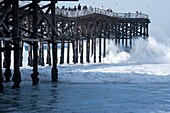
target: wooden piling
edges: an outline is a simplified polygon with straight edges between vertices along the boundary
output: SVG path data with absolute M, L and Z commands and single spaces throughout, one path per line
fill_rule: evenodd
M 81 53 L 80 58 L 80 63 L 83 63 L 83 59 L 84 51 L 84 42 L 82 38 L 81 41 L 81 51 L 80 55 Z
M 100 33 L 99 38 L 99 61 L 101 64 L 101 55 L 102 57 L 101 52 L 101 41 L 102 37 Z
M 91 38 L 91 55 L 90 55 L 92 58 L 94 51 L 94 40 L 95 39 Z
M 28 47 L 28 66 L 33 66 L 33 62 L 32 53 L 32 45 L 29 44 Z
M 120 41 L 121 35 L 120 31 L 121 33 L 120 24 L 118 24 L 118 29 L 117 27 L 118 33 L 117 41 L 118 40 L 117 46 L 120 47 Z
M 76 63 L 75 60 L 75 41 L 70 42 L 72 43 L 72 50 L 73 54 L 72 52 L 73 56 L 73 63 L 75 64 Z
M 65 47 L 64 39 L 61 40 L 61 47 L 60 48 L 61 52 L 60 50 L 61 54 L 60 59 L 60 64 L 64 64 L 64 45 Z
M 96 63 L 96 37 L 93 38 L 93 42 L 94 52 L 93 50 L 94 54 L 93 52 L 94 58 L 94 63 Z
M 121 33 L 122 37 L 121 35 L 122 44 L 122 48 L 126 47 L 124 45 L 124 36 L 125 32 L 124 34 L 125 23 L 122 23 L 122 28 Z
M 103 38 L 103 58 L 107 57 L 106 56 L 106 38 Z
M 39 76 L 38 69 L 38 42 L 34 41 L 36 42 L 33 42 L 33 73 L 31 75 L 32 81 L 32 85 L 37 85 L 39 81 L 38 74 Z M 33 16 L 32 14 L 33 21 L 32 25 L 33 27 L 33 38 L 36 39 L 38 38 L 38 34 L 37 36 L 38 30 L 38 21 L 37 23 L 38 19 L 38 11 L 37 13 L 38 9 L 38 6 L 37 8 L 38 4 L 38 0 L 34 0 L 32 1 L 33 3 Z
M 51 73 L 52 82 L 57 82 L 58 78 L 58 74 L 57 63 L 57 39 L 56 35 L 54 31 L 52 31 L 52 49 L 53 61 Z M 56 24 L 55 9 L 55 0 L 51 0 L 51 13 L 52 19 L 51 17 L 52 21 L 51 19 L 52 23 L 52 24 L 55 30 L 56 30 Z
M 20 70 L 20 59 L 19 55 L 20 57 L 19 49 L 20 51 L 20 47 L 19 43 L 20 44 L 19 29 L 19 0 L 13 0 L 13 33 L 14 49 L 14 72 L 13 77 L 12 79 L 14 83 L 12 87 L 13 89 L 18 88 L 20 88 L 21 77 Z
M 50 44 L 51 43 L 47 42 L 47 55 L 46 64 L 50 64 L 48 65 L 51 66 L 51 53 L 50 48 L 51 50 Z
M 79 54 L 78 49 L 78 41 L 79 43 L 78 38 L 76 38 L 75 43 L 75 62 L 78 63 L 78 52 Z
M 87 37 L 86 46 L 86 62 L 89 63 L 90 63 L 90 37 Z
M 70 62 L 70 43 L 68 39 L 67 43 L 68 47 L 67 48 L 67 64 L 71 63 Z
M 4 91 L 3 79 L 2 74 L 2 51 L 0 51 L 0 93 L 3 93 Z M 2 49 L 1 42 L 0 40 L 0 49 Z
M 22 62 L 23 64 L 23 43 L 24 42 L 20 41 L 19 46 L 19 56 L 20 60 L 19 58 L 20 63 L 19 64 L 21 68 L 23 66 Z
M 126 21 L 125 27 L 126 25 L 125 30 L 125 38 L 126 36 L 125 41 L 125 48 L 129 47 L 128 46 L 128 23 Z
M 130 29 L 131 27 L 129 36 L 130 44 L 129 46 L 132 47 L 132 31 L 133 27 L 132 29 L 132 23 L 130 23 Z
M 145 35 L 146 38 L 149 37 L 149 30 L 148 23 L 146 23 L 146 37 Z
M 5 47 L 6 49 L 4 54 L 5 62 L 5 70 L 4 74 L 5 78 L 5 82 L 10 82 L 10 79 L 12 75 L 10 67 L 11 63 L 11 46 L 9 42 L 5 42 Z
M 40 45 L 39 54 L 39 65 L 44 66 L 44 48 L 43 41 L 40 41 Z
M 61 23 L 61 36 L 60 49 L 61 50 L 60 53 L 61 53 L 60 56 L 60 64 L 63 64 L 64 62 L 64 44 L 65 46 L 64 39 L 65 41 L 64 36 L 64 28 L 65 22 L 63 20 Z
M 78 63 L 79 51 L 79 39 L 78 34 L 79 36 L 78 31 L 78 22 L 76 22 L 75 25 L 75 33 L 76 31 L 75 40 L 75 62 Z

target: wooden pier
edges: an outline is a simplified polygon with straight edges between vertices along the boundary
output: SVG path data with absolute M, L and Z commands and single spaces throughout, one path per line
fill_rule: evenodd
M 0 57 L 0 90 L 2 93 L 4 88 L 3 81 L 10 82 L 11 76 L 14 83 L 12 88 L 20 88 L 21 77 L 20 70 L 20 66 L 22 66 L 23 50 L 23 46 L 25 43 L 29 45 L 28 50 L 29 54 L 28 61 L 28 65 L 33 67 L 33 73 L 29 75 L 31 75 L 33 85 L 37 85 L 39 81 L 38 65 L 45 66 L 44 60 L 47 60 L 47 64 L 51 66 L 51 76 L 52 82 L 57 82 L 58 78 L 58 73 L 57 64 L 70 63 L 70 62 L 77 63 L 90 63 L 91 56 L 93 56 L 93 62 L 102 61 L 102 58 L 106 57 L 107 43 L 109 41 L 114 41 L 116 45 L 124 50 L 131 49 L 133 46 L 133 40 L 139 38 L 147 39 L 149 35 L 148 32 L 148 26 L 150 22 L 148 15 L 141 13 L 118 13 L 97 8 L 90 8 L 83 10 L 68 10 L 56 8 L 57 0 L 51 0 L 51 3 L 41 6 L 38 4 L 41 0 L 33 0 L 28 4 L 19 7 L 19 0 L 2 0 L 0 3 L 0 48 L 1 52 Z M 14 51 L 14 70 L 13 77 L 10 68 L 11 65 L 11 51 Z M 44 45 L 47 45 L 47 59 L 44 59 Z M 62 50 L 59 57 L 57 49 Z M 5 68 L 5 72 L 2 74 L 2 68 Z M 70 54 L 74 55 L 71 60 Z M 2 52 L 4 56 L 4 59 L 2 59 Z M 4 74 L 5 80 L 2 79 Z M 67 59 L 65 61 L 65 54 Z M 69 0 L 72 1 L 77 1 L 75 0 Z M 52 48 L 52 53 L 50 51 Z M 65 1 L 67 0 L 60 0 Z

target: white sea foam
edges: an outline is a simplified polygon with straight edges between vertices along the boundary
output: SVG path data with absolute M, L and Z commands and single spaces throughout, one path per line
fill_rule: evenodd
M 161 82 L 170 82 L 170 70 L 169 72 L 170 66 L 169 62 L 170 60 L 170 48 L 163 44 L 164 43 L 159 43 L 157 42 L 155 37 L 149 37 L 147 41 L 142 39 L 136 40 L 134 44 L 135 44 L 133 48 L 129 53 L 122 51 L 120 51 L 111 41 L 107 47 L 107 54 L 105 59 L 103 59 L 103 63 L 93 64 L 79 65 L 81 64 L 73 65 L 67 65 L 59 66 L 59 81 L 63 82 L 74 83 L 140 83 Z
M 166 62 L 166 63 L 170 61 L 170 48 L 166 46 L 163 44 L 157 42 L 155 38 L 156 37 L 151 37 L 147 39 L 149 40 L 147 41 L 145 41 L 141 39 L 140 40 L 136 40 L 134 48 L 131 51 L 131 60 L 137 62 L 146 62 L 144 63 L 148 62 L 153 63 L 162 62 Z
M 124 51 L 120 51 L 119 48 L 115 47 L 112 43 L 108 46 L 108 53 L 105 59 L 104 58 L 104 63 L 117 63 L 128 62 L 145 63 L 162 63 L 160 62 L 168 63 L 170 60 L 170 49 L 169 47 L 164 45 L 165 44 L 159 43 L 157 42 L 155 37 L 150 37 L 146 40 L 140 38 L 136 40 L 135 41 L 133 48 L 130 51 L 130 53 L 128 53 Z

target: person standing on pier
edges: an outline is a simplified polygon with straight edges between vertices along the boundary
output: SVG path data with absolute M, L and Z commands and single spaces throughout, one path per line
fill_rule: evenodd
M 80 12 L 81 8 L 81 5 L 79 3 L 78 5 L 78 9 Z
M 78 8 L 77 12 L 77 16 L 81 16 L 80 11 L 81 13 L 81 5 L 79 4 L 78 3 L 77 10 Z

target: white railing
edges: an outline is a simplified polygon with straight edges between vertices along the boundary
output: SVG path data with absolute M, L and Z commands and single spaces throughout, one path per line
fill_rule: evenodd
M 70 11 L 63 9 L 56 9 L 56 15 L 61 15 L 67 17 L 78 17 L 87 15 L 96 13 L 99 14 L 108 15 L 106 16 L 121 18 L 144 18 L 148 19 L 148 15 L 141 13 L 119 13 L 113 12 L 98 8 L 91 8 L 93 7 L 90 8 L 85 10 L 81 10 L 71 11 L 70 9 Z

